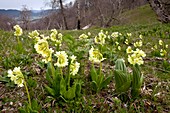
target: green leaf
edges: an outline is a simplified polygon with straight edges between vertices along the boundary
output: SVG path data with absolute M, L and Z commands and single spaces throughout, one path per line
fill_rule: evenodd
M 116 85 L 115 83 L 116 89 L 116 91 L 121 93 L 124 92 L 128 91 L 130 87 L 131 83 L 131 80 L 130 75 L 126 75 L 123 71 L 119 70 L 114 70 L 115 80 Z
M 47 65 L 47 74 L 53 77 L 55 76 L 55 69 L 52 63 L 49 62 Z
M 97 73 L 93 65 L 90 72 L 90 73 L 92 81 L 97 81 L 97 77 L 98 77 Z
M 49 86 L 45 85 L 45 89 L 50 95 L 55 96 L 55 91 L 51 88 Z
M 0 76 L 0 81 L 3 82 L 9 82 L 11 80 L 7 77 L 4 77 Z
M 74 92 L 76 92 L 76 96 L 79 97 L 81 94 L 81 88 L 82 82 L 80 81 L 76 81 L 78 82 L 75 82 L 76 87 L 76 91 Z
M 97 93 L 98 88 L 97 83 L 94 81 L 92 81 L 92 85 L 93 91 L 94 89 Z
M 102 82 L 101 87 L 102 88 L 107 86 L 110 82 L 113 76 L 111 75 L 109 76 Z
M 56 95 L 58 98 L 60 95 L 60 87 L 61 77 L 59 73 L 58 74 L 56 70 L 55 78 L 53 80 L 53 84 L 52 85 Z
M 64 96 L 65 98 L 70 100 L 74 98 L 75 96 L 76 86 L 74 84 L 72 87 L 68 89 L 69 90 L 65 92 Z
M 96 82 L 99 88 L 101 89 L 100 86 L 101 88 L 101 83 L 102 83 L 104 78 L 104 74 L 99 75 L 101 76 L 97 76 L 97 78 Z
M 142 86 L 143 80 L 143 75 L 142 77 L 139 65 L 135 65 L 134 67 L 133 65 L 133 73 L 132 84 L 132 88 L 137 89 L 135 88 L 140 88 Z
M 32 110 L 36 110 L 36 111 L 40 110 L 40 107 L 37 101 L 38 100 L 33 99 L 31 103 Z
M 133 98 L 135 98 L 139 95 L 141 86 L 142 86 L 143 82 L 143 75 L 141 73 L 139 65 L 135 65 L 134 67 L 133 65 L 133 71 L 132 84 L 132 89 L 131 94 Z
M 63 95 L 66 93 L 66 83 L 64 78 L 62 78 L 60 82 L 60 94 Z
M 127 69 L 123 59 L 117 59 L 115 63 L 115 69 L 117 70 L 121 70 L 126 74 L 127 73 Z

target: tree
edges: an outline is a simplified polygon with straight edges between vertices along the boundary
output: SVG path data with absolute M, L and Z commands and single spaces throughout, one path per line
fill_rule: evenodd
M 77 7 L 77 29 L 80 30 L 80 6 L 79 1 L 76 1 Z
M 26 5 L 23 5 L 23 7 L 20 14 L 20 18 L 23 25 L 23 28 L 27 30 L 29 29 L 29 24 L 30 20 L 31 12 L 27 7 Z
M 152 8 L 156 13 L 159 17 L 159 20 L 165 23 L 166 23 L 170 22 L 170 0 L 149 0 L 147 1 L 151 4 L 150 5 Z
M 47 4 L 52 7 L 53 10 L 55 10 L 59 7 L 60 8 L 63 19 L 63 21 L 66 31 L 68 28 L 66 18 L 64 11 L 64 7 L 63 4 L 64 0 L 49 0 L 51 1 Z

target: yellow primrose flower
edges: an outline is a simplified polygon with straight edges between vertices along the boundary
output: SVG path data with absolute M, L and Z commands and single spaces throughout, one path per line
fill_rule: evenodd
M 140 40 L 139 42 L 135 42 L 134 45 L 136 47 L 141 47 L 142 45 L 142 41 Z
M 97 44 L 101 44 L 101 45 L 105 44 L 105 38 L 97 36 L 95 38 L 95 43 Z
M 99 63 L 103 61 L 105 59 L 107 58 L 103 58 L 103 56 L 99 51 L 98 49 L 94 49 L 93 46 L 89 51 L 89 60 L 95 63 Z
M 108 35 L 108 31 L 106 31 L 105 34 Z
M 131 47 L 129 45 L 127 49 L 126 48 L 126 53 L 132 53 L 133 51 Z
M 62 45 L 61 42 L 62 44 L 61 40 L 56 40 L 55 42 L 55 46 L 59 46 L 57 45 L 61 46 Z
M 43 57 L 45 57 L 45 58 L 41 60 L 46 63 L 47 63 L 51 61 L 52 61 L 52 53 L 55 51 L 51 49 L 53 48 L 51 48 L 45 52 Z
M 103 33 L 103 30 L 102 30 L 97 34 L 99 35 L 95 37 L 95 43 L 97 44 L 101 44 L 101 45 L 105 44 L 105 40 L 107 36 Z
M 13 28 L 15 29 L 14 35 L 17 36 L 21 36 L 23 33 L 22 29 L 19 25 L 15 25 Z
M 142 58 L 142 57 L 146 57 L 146 54 L 141 50 L 138 49 L 138 47 L 135 51 L 131 50 L 131 47 L 130 46 L 126 49 L 127 53 L 134 53 L 132 55 L 128 55 L 128 62 L 131 64 L 135 65 L 136 64 L 140 65 L 144 63 L 143 59 Z M 131 52 L 132 51 L 134 52 Z
M 129 43 L 127 38 L 125 41 L 125 45 L 126 43 L 128 46 Z
M 107 37 L 103 32 L 103 30 L 101 30 L 98 34 L 98 36 L 105 39 Z
M 89 36 L 85 34 L 81 34 L 79 37 L 79 39 L 87 39 L 88 37 Z
M 109 35 L 107 37 L 109 40 L 111 36 Z
M 38 53 L 43 55 L 44 57 L 45 55 L 44 56 L 45 52 L 49 50 L 49 46 L 47 41 L 43 39 L 39 40 L 34 46 L 34 47 L 37 52 Z
M 157 45 L 154 45 L 154 48 L 157 49 Z
M 51 29 L 51 33 L 56 34 L 58 34 L 58 31 L 55 29 Z
M 166 43 L 165 48 L 168 48 L 168 45 Z
M 140 56 L 145 57 L 146 57 L 146 55 L 144 51 L 140 50 L 137 48 L 135 52 L 134 50 L 134 55 L 135 53 L 137 57 L 142 57 Z
M 56 54 L 54 54 L 58 59 L 57 58 L 57 63 L 53 64 L 56 66 L 60 67 L 64 67 L 68 65 L 68 58 L 67 60 L 68 56 L 65 51 L 58 51 L 60 52 L 56 52 Z
M 136 57 L 136 55 L 134 53 L 133 55 L 129 56 L 131 55 L 128 55 L 128 62 L 133 65 L 137 64 L 140 65 L 144 63 L 143 59 L 141 58 L 143 57 Z
M 16 76 L 16 80 L 13 82 L 19 86 L 17 87 L 23 87 L 24 85 L 23 86 L 24 80 L 24 76 L 22 74 L 21 72 L 21 74 L 17 74 Z
M 86 33 L 89 35 L 87 36 L 91 36 L 91 32 Z
M 61 42 L 63 37 L 62 33 L 58 33 L 58 38 Z
M 47 40 L 51 38 L 48 36 L 44 36 L 42 33 L 40 36 L 43 40 Z
M 118 48 L 119 52 L 121 49 L 121 47 L 119 45 Z
M 131 33 L 127 33 L 128 38 L 129 37 L 133 35 Z
M 134 58 L 129 55 L 128 56 L 128 62 L 133 65 L 137 64 L 136 63 L 134 60 Z
M 117 38 L 119 36 L 119 32 L 114 32 L 110 35 L 114 38 Z
M 13 82 L 19 86 L 17 87 L 23 87 L 24 85 L 23 86 L 24 81 L 24 77 L 20 69 L 20 67 L 15 67 L 13 71 L 12 70 L 8 70 L 8 75 L 6 76 L 10 77 L 11 81 L 15 81 Z
M 144 37 L 141 35 L 139 35 L 139 38 L 142 39 Z
M 167 53 L 166 50 L 161 49 L 160 52 L 161 57 L 162 56 L 166 56 Z
M 159 40 L 159 45 L 163 45 L 163 41 L 161 40 Z
M 76 75 L 78 72 L 80 67 L 80 63 L 77 62 L 73 63 L 73 61 L 70 65 L 70 74 L 72 75 Z
M 116 41 L 115 43 L 117 47 L 119 44 L 120 43 Z
M 76 56 L 73 55 L 69 58 L 71 59 L 71 63 L 75 61 L 76 60 Z
M 33 30 L 35 31 L 30 32 L 28 37 L 30 38 L 34 38 L 39 37 L 39 34 L 37 30 Z
M 11 82 L 12 81 L 15 81 L 16 80 L 16 76 L 14 76 L 13 72 L 10 68 L 10 70 L 8 70 L 8 75 L 6 76 L 10 77 Z

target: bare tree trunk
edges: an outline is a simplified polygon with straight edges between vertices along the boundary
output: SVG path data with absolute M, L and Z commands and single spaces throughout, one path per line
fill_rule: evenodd
M 61 9 L 61 12 L 63 16 L 64 26 L 65 24 L 65 29 L 68 30 L 67 21 L 66 22 L 66 17 L 64 13 L 64 9 L 63 5 L 62 0 L 59 0 L 60 5 Z
M 166 23 L 170 22 L 170 0 L 149 0 L 147 1 L 151 4 L 150 5 L 152 8 L 156 13 L 159 17 L 159 20 L 165 23 Z
M 79 31 L 81 27 L 80 26 L 80 5 L 78 1 L 76 1 L 77 3 L 77 28 Z

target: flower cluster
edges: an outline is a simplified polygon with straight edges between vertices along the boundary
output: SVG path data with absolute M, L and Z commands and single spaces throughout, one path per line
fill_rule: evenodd
M 95 63 L 99 63 L 106 59 L 107 58 L 103 58 L 103 55 L 100 53 L 98 49 L 94 49 L 94 47 L 92 47 L 89 51 L 89 60 Z
M 59 32 L 55 29 L 52 29 L 51 32 L 50 37 L 51 41 L 55 42 L 56 43 L 55 46 L 59 46 L 57 45 L 61 46 L 62 39 L 63 35 L 61 33 L 57 33 Z
M 76 56 L 73 55 L 69 58 L 71 58 L 70 69 L 70 74 L 72 75 L 76 75 L 78 73 L 80 66 L 80 62 L 79 64 L 76 60 Z
M 116 41 L 115 43 L 118 50 L 120 51 L 121 50 L 121 46 L 118 44 L 120 43 Z
M 57 52 L 54 54 L 57 58 L 57 63 L 53 64 L 55 65 L 53 66 L 64 67 L 68 65 L 68 56 L 65 51 L 61 51 Z
M 82 33 L 79 37 L 79 39 L 87 39 L 88 37 L 88 35 L 87 35 L 83 33 L 83 35 Z M 91 34 L 90 33 L 90 35 L 91 35 Z
M 114 32 L 110 35 L 114 38 L 118 38 L 116 37 L 122 36 L 122 34 L 118 32 Z
M 105 35 L 102 29 L 95 38 L 96 39 L 94 39 L 96 44 L 104 45 L 105 44 L 105 40 L 107 37 L 106 33 Z
M 23 33 L 22 29 L 19 25 L 15 25 L 13 28 L 15 29 L 14 35 L 18 37 L 19 35 L 20 37 Z
M 11 81 L 15 81 L 13 82 L 19 86 L 17 87 L 23 87 L 24 85 L 23 86 L 24 81 L 24 77 L 20 69 L 20 67 L 15 67 L 12 72 L 11 68 L 9 71 L 8 69 L 8 75 L 6 76 L 10 77 Z
M 168 45 L 166 44 L 161 40 L 159 40 L 158 43 L 158 45 L 154 45 L 154 47 L 150 48 L 154 51 L 156 51 L 160 53 L 160 56 L 164 57 L 167 56 L 167 53 L 166 49 L 168 49 Z
M 50 62 L 52 59 L 52 53 L 54 52 L 51 47 L 50 49 L 48 43 L 45 39 L 41 39 L 39 40 L 38 41 L 34 46 L 34 47 L 38 54 L 39 53 L 40 54 L 45 58 L 41 61 L 44 61 L 46 63 Z
M 128 55 L 128 62 L 131 64 L 135 65 L 136 64 L 140 65 L 144 63 L 143 58 L 146 57 L 145 51 L 144 53 L 143 51 L 138 49 L 138 48 L 134 51 L 135 50 L 131 50 L 133 49 L 129 46 L 126 50 L 127 53 L 132 55 Z
M 41 40 L 40 39 L 39 34 L 37 30 L 33 30 L 35 31 L 30 32 L 28 36 L 29 38 L 34 39 L 35 39 L 35 41 Z
M 141 47 L 142 45 L 142 40 L 140 40 L 134 43 L 134 47 Z

